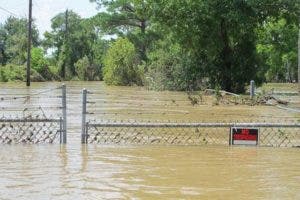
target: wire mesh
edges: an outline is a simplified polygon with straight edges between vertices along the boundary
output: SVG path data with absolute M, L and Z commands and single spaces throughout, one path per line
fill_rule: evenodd
M 163 145 L 190 145 L 213 144 L 228 144 L 228 131 L 224 128 L 216 128 L 184 127 L 106 127 L 88 126 L 87 130 L 88 132 L 87 139 L 87 143 L 112 144 L 133 144 L 146 145 L 150 144 Z
M 66 119 L 62 114 L 65 106 L 62 103 L 62 90 L 66 86 L 62 86 L 43 90 L 33 90 L 26 88 L 20 88 L 16 89 L 12 88 L 6 88 L 1 91 L 0 98 L 0 108 L 1 112 L 0 121 L 0 143 L 5 144 L 12 144 L 27 143 L 31 144 L 42 143 L 55 143 L 59 142 L 62 143 L 62 136 L 64 136 L 66 132 L 64 126 L 64 122 Z
M 300 147 L 300 120 L 299 116 L 286 113 L 279 115 L 273 113 L 273 110 L 264 108 L 260 110 L 268 110 L 268 112 L 257 112 L 253 109 L 249 109 L 250 112 L 245 112 L 245 106 L 236 107 L 232 107 L 224 112 L 216 107 L 209 105 L 213 97 L 205 96 L 206 102 L 199 103 L 196 107 L 187 96 L 170 93 L 162 95 L 154 92 L 145 91 L 123 92 L 91 92 L 83 89 L 82 136 L 82 143 L 93 143 L 119 145 L 208 145 L 226 145 L 231 144 L 230 139 L 231 128 L 237 126 L 259 128 L 259 146 L 286 147 Z M 192 123 L 196 115 L 202 123 Z M 187 122 L 182 122 L 183 118 Z M 147 123 L 142 121 L 147 119 Z
M 300 147 L 300 125 L 294 124 L 286 125 L 278 124 L 258 124 L 253 123 L 249 124 L 245 123 L 241 124 L 221 123 L 140 123 L 104 123 L 92 124 L 86 123 L 86 143 L 110 144 L 132 145 L 226 145 L 230 144 L 230 133 L 231 127 L 259 127 L 260 133 L 259 146 L 286 147 Z
M 300 125 L 297 127 L 292 128 L 286 127 L 264 127 L 260 128 L 260 144 L 261 146 L 280 147 L 300 147 Z
M 51 143 L 60 142 L 60 134 L 62 130 L 61 127 L 62 120 L 57 120 L 35 119 L 27 119 L 21 118 L 22 119 L 13 118 L 15 119 L 10 119 L 0 118 L 0 143 L 5 144 L 17 144 L 24 143 L 28 144 L 47 143 Z

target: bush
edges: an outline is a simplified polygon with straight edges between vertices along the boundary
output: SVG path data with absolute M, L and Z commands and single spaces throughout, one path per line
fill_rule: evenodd
M 104 58 L 104 66 L 103 73 L 105 82 L 110 85 L 131 85 L 135 84 L 140 85 L 142 84 L 141 71 L 138 66 L 138 61 L 136 51 L 134 46 L 128 39 L 124 38 L 118 38 L 112 45 L 108 51 Z
M 88 69 L 90 65 L 89 61 L 87 56 L 84 56 L 84 57 L 78 60 L 75 64 L 75 70 L 79 79 L 81 80 L 85 80 L 87 75 Z
M 51 73 L 55 80 L 60 80 L 61 79 L 60 76 L 60 71 L 59 67 L 55 66 L 50 66 L 48 67 L 49 69 L 50 74 Z
M 150 89 L 159 90 L 187 90 L 194 89 L 194 87 L 197 87 L 197 81 L 194 81 L 192 77 L 194 73 L 192 69 L 192 65 L 187 63 L 188 62 L 183 53 L 181 49 L 178 45 L 168 45 L 163 42 L 163 45 L 156 50 L 150 53 L 149 58 L 148 65 L 145 67 L 147 70 L 145 81 L 145 85 Z
M 87 80 L 87 76 L 88 70 L 90 66 L 90 64 L 89 60 L 87 56 L 84 56 L 84 57 L 78 60 L 75 64 L 75 70 L 80 81 L 81 80 Z
M 89 58 L 86 56 L 84 56 L 84 57 L 78 60 L 75 64 L 75 70 L 77 75 L 77 79 L 86 81 L 86 80 L 90 81 L 95 80 L 100 80 L 101 76 L 100 70 L 98 66 L 99 65 L 91 65 L 90 61 L 89 63 Z
M 37 72 L 41 73 L 46 66 L 48 66 L 48 63 L 45 57 L 44 56 L 43 50 L 40 48 L 32 48 L 31 53 L 31 65 L 32 69 L 36 70 Z
M 47 59 L 45 57 L 42 49 L 40 48 L 32 48 L 31 59 L 31 70 L 34 70 L 40 74 L 38 75 L 42 77 L 36 78 L 38 77 L 34 76 L 33 81 L 37 80 L 39 81 L 43 79 L 46 80 L 50 81 L 53 80 L 60 80 L 59 74 L 56 70 L 52 72 L 51 68 L 49 67 L 49 63 Z M 52 68 L 53 70 L 53 67 Z
M 25 66 L 13 65 L 8 65 L 0 67 L 0 80 L 1 82 L 16 81 L 26 81 L 26 68 Z M 45 81 L 45 80 L 36 70 L 32 69 L 31 70 L 31 80 L 34 81 Z
M 1 66 L 1 81 L 5 82 L 18 80 L 20 81 L 24 81 L 26 78 L 26 73 L 25 69 L 26 69 L 24 66 L 12 65 Z

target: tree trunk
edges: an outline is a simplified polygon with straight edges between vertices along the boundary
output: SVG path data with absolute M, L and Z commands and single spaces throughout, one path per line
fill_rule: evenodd
M 5 53 L 3 48 L 1 48 L 0 51 L 1 65 L 4 66 L 5 64 L 5 59 L 6 61 L 5 57 Z
M 231 73 L 232 67 L 231 57 L 232 51 L 229 45 L 229 39 L 227 30 L 226 23 L 224 19 L 222 19 L 221 22 L 220 27 L 221 25 L 221 39 L 223 43 L 223 48 L 221 54 L 222 63 L 221 76 L 220 75 L 221 79 L 220 82 L 222 83 L 221 87 L 225 90 L 230 92 L 234 92 L 233 89 Z
M 300 94 L 300 25 L 299 23 L 299 28 L 298 43 L 298 90 Z
M 146 25 L 146 21 L 144 20 L 142 21 L 141 22 L 141 32 L 142 36 L 141 47 L 140 51 L 141 53 L 141 59 L 145 61 L 147 59 L 146 52 L 146 46 L 145 42 L 146 43 L 145 39 Z
M 287 83 L 291 83 L 292 81 L 292 77 L 291 68 L 290 64 L 291 65 L 289 61 L 290 60 L 286 60 L 285 66 L 286 68 L 286 78 L 285 78 Z

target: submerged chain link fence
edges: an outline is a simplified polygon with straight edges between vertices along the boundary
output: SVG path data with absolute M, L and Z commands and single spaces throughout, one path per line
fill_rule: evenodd
M 112 144 L 129 144 L 146 145 L 150 144 L 163 145 L 190 145 L 213 144 L 228 144 L 228 129 L 223 127 L 211 126 L 203 124 L 201 125 L 193 124 L 153 123 L 117 123 L 91 124 L 86 124 L 87 128 L 86 135 L 86 142 L 89 143 Z
M 112 145 L 227 145 L 231 144 L 230 140 L 231 132 L 231 128 L 239 127 L 258 128 L 259 130 L 258 143 L 260 146 L 279 147 L 300 147 L 300 126 L 299 121 L 292 121 L 289 119 L 286 123 L 282 122 L 270 123 L 265 122 L 263 123 L 256 122 L 242 123 L 178 123 L 162 122 L 129 122 L 131 121 L 126 122 L 118 120 L 110 121 L 104 121 L 98 122 L 97 118 L 90 119 L 87 117 L 96 113 L 92 111 L 98 111 L 99 108 L 94 107 L 94 110 L 88 111 L 87 105 L 96 104 L 87 100 L 87 95 L 92 93 L 84 89 L 82 99 L 82 130 L 81 135 L 82 143 L 94 143 Z
M 0 116 L 0 143 L 5 144 L 23 144 L 52 143 L 66 143 L 67 134 L 66 127 L 66 86 L 62 85 L 61 87 L 54 88 L 30 94 L 24 94 L 23 96 L 24 89 L 9 89 L 5 89 L 4 93 L 1 94 L 0 101 L 0 107 L 2 116 Z M 15 94 L 11 92 L 15 91 L 19 92 Z
M 47 143 L 54 143 L 61 142 L 62 138 L 62 132 L 63 134 L 62 126 L 63 122 L 62 119 L 58 120 L 48 119 L 5 119 L 1 118 L 0 121 L 0 143 L 9 144 L 17 144 L 24 143 L 28 144 Z
M 84 138 L 84 143 L 116 144 L 121 144 L 125 145 L 129 144 L 140 145 L 207 145 L 226 145 L 230 144 L 230 129 L 236 127 L 252 127 L 259 128 L 259 146 L 286 147 L 300 147 L 300 125 L 294 124 L 277 124 L 255 123 L 238 123 L 234 124 L 228 123 L 140 123 L 134 122 L 136 123 L 99 123 L 94 124 L 86 123 L 86 132 Z

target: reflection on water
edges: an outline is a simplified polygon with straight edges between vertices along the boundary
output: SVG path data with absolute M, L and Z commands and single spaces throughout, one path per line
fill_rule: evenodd
M 114 118 L 127 119 L 181 120 L 192 121 L 229 119 L 234 120 L 244 118 L 257 118 L 257 116 L 264 118 L 276 117 L 280 120 L 283 116 L 292 118 L 300 117 L 272 107 L 224 106 L 201 105 L 195 106 L 190 105 L 185 94 L 177 92 L 150 92 L 140 88 L 114 87 L 107 87 L 97 82 L 78 82 L 74 83 L 67 83 L 68 93 L 68 142 L 67 146 L 51 145 L 0 145 L 0 200 L 9 199 L 131 199 L 273 199 L 300 199 L 300 162 L 299 149 L 252 148 L 203 146 L 199 147 L 172 146 L 158 147 L 143 146 L 135 147 L 102 146 L 96 145 L 80 146 L 80 121 L 81 89 L 85 87 L 95 92 L 93 99 L 101 109 L 98 113 L 105 111 L 106 115 L 99 114 L 92 117 L 102 119 Z M 40 90 L 57 86 L 61 83 L 34 83 L 31 89 L 21 90 L 25 94 L 34 93 L 36 89 Z M 1 84 L 1 88 L 24 88 L 23 84 Z M 17 89 L 4 91 L 8 93 L 21 91 Z M 124 113 L 117 116 L 109 114 L 109 112 Z M 143 114 L 133 114 L 137 111 Z
M 169 199 L 185 198 L 190 199 L 299 199 L 300 177 L 300 162 L 299 149 L 246 148 L 236 147 L 146 147 L 124 147 L 74 146 L 70 145 L 63 147 L 57 145 L 25 146 L 0 146 L 1 171 L 0 182 L 0 199 L 114 199 Z

